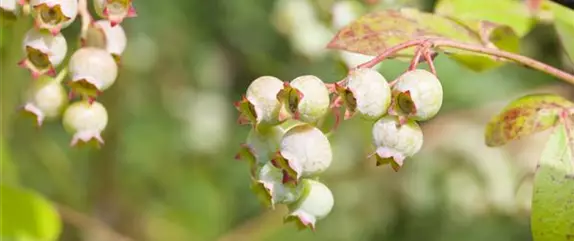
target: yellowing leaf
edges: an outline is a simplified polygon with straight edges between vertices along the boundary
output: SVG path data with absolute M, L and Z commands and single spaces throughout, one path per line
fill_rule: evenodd
M 541 157 L 538 168 L 535 175 L 531 219 L 531 228 L 534 241 L 569 241 L 574 239 L 574 168 L 571 150 L 568 136 L 564 125 L 559 125 L 554 131 L 547 143 Z
M 57 240 L 60 233 L 62 224 L 59 215 L 49 202 L 35 193 L 30 191 L 5 185 L 0 183 L 0 193 L 2 198 L 0 204 L 0 239 L 13 240 L 35 240 L 48 241 Z
M 510 141 L 514 140 L 542 131 L 546 130 L 558 124 L 559 117 L 558 114 L 566 108 L 573 108 L 574 104 L 567 100 L 557 95 L 549 94 L 535 94 L 522 97 L 515 100 L 505 107 L 503 111 L 498 115 L 493 117 L 486 126 L 485 137 L 486 145 L 491 147 L 503 145 Z
M 454 40 L 458 42 L 492 48 L 497 48 L 511 52 L 518 52 L 519 38 L 510 27 L 486 21 L 466 20 L 459 20 L 420 11 L 410 8 L 404 8 L 398 10 L 390 9 L 369 13 L 359 18 L 338 32 L 327 46 L 328 48 L 342 50 L 374 56 L 378 55 L 390 47 L 412 40 L 430 38 L 440 38 Z M 456 60 L 474 70 L 483 70 L 498 66 L 494 63 L 497 59 L 481 54 L 450 48 L 441 48 L 440 50 L 448 54 Z M 397 52 L 397 56 L 413 56 L 415 49 L 411 48 Z
M 435 7 L 435 13 L 454 18 L 464 20 L 485 20 L 503 25 L 509 26 L 521 37 L 527 34 L 533 26 L 535 22 L 527 6 L 523 1 L 513 0 L 439 0 Z

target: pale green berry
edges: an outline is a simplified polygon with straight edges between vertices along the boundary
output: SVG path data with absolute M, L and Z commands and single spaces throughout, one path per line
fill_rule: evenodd
M 400 124 L 397 116 L 386 116 L 383 117 L 375 123 L 372 129 L 372 133 L 373 143 L 376 148 L 377 165 L 381 165 L 390 163 L 393 168 L 396 172 L 401 168 L 406 158 L 414 155 L 419 152 L 423 144 L 423 134 L 418 124 L 412 120 L 407 120 L 406 123 Z
M 275 164 L 285 170 L 290 179 L 296 182 L 302 177 L 313 177 L 323 172 L 331 165 L 332 159 L 332 153 L 331 146 L 329 141 L 322 131 L 315 127 L 310 125 L 301 125 L 291 129 L 285 133 L 280 143 L 280 151 L 274 160 Z
M 376 120 L 386 114 L 391 102 L 391 89 L 386 79 L 377 71 L 369 68 L 361 68 L 351 72 L 347 78 L 347 86 L 343 94 L 343 99 L 348 111 L 359 113 L 361 117 L 370 120 Z
M 310 123 L 315 123 L 327 113 L 330 103 L 329 92 L 323 81 L 317 77 L 312 75 L 305 75 L 296 78 L 286 85 L 286 89 L 285 87 L 278 96 L 285 104 L 286 108 L 293 117 L 295 119 Z
M 67 41 L 61 33 L 54 35 L 32 28 L 26 33 L 22 44 L 22 48 L 26 55 L 26 58 L 20 61 L 19 65 L 30 70 L 33 77 L 36 78 L 44 74 L 54 76 L 55 74 L 55 67 L 59 66 L 62 63 L 66 56 L 67 50 Z
M 257 195 L 259 196 L 261 201 L 268 207 L 274 208 L 276 204 L 289 204 L 294 202 L 301 196 L 302 190 L 302 185 L 296 185 L 289 183 L 284 183 L 284 174 L 282 170 L 276 167 L 270 162 L 268 162 L 260 168 L 253 182 L 252 188 Z
M 35 116 L 39 127 L 40 127 L 45 119 L 54 119 L 60 115 L 68 101 L 68 97 L 65 89 L 59 82 L 49 77 L 44 76 L 32 84 L 32 88 L 28 92 L 28 99 L 23 110 Z
M 396 84 L 392 87 L 393 99 L 393 111 L 402 116 L 406 116 L 407 118 L 422 121 L 431 119 L 438 113 L 442 105 L 443 97 L 443 91 L 442 86 L 438 78 L 430 72 L 422 69 L 416 69 L 405 73 L 398 77 Z
M 69 71 L 71 78 L 69 84 L 75 93 L 91 97 L 96 96 L 101 92 L 107 89 L 114 84 L 118 75 L 118 67 L 114 59 L 110 53 L 103 49 L 92 47 L 84 47 L 77 50 L 71 57 L 69 63 Z
M 32 14 L 34 16 L 36 27 L 40 29 L 44 29 L 50 32 L 54 35 L 59 33 L 61 29 L 68 27 L 75 19 L 78 13 L 78 0 L 30 0 L 30 5 L 33 9 Z
M 315 230 L 316 222 L 327 217 L 334 207 L 334 198 L 330 189 L 324 184 L 318 181 L 307 179 L 302 180 L 303 190 L 301 196 L 297 201 L 289 206 L 290 213 L 289 213 L 285 221 L 295 221 L 300 228 L 309 228 Z
M 272 76 L 263 76 L 254 80 L 247 89 L 246 94 L 243 100 L 236 102 L 236 106 L 244 117 L 248 119 L 248 121 L 255 125 L 275 125 L 280 123 L 280 113 L 282 106 L 280 102 L 277 98 L 277 95 L 282 88 L 283 90 L 283 82 L 277 78 Z
M 247 137 L 246 142 L 242 144 L 240 152 L 236 155 L 236 159 L 244 159 L 249 163 L 252 174 L 259 168 L 266 164 L 275 157 L 276 153 L 279 149 L 280 142 L 284 134 L 290 129 L 300 125 L 304 125 L 305 123 L 290 119 L 280 124 L 267 128 L 251 129 Z
M 115 26 L 119 24 L 126 18 L 136 17 L 137 15 L 135 8 L 133 7 L 132 0 L 93 0 L 94 8 L 97 14 L 102 17 L 110 21 L 111 26 Z
M 91 103 L 88 101 L 79 101 L 68 106 L 63 115 L 63 124 L 66 131 L 73 134 L 71 145 L 73 146 L 79 143 L 86 143 L 94 141 L 98 145 L 103 144 L 104 140 L 101 136 L 101 132 L 106 128 L 108 121 L 108 114 L 104 106 L 100 103 L 96 101 Z
M 90 46 L 97 47 L 105 49 L 117 60 L 119 60 L 122 54 L 125 49 L 127 44 L 127 40 L 125 32 L 121 25 L 111 26 L 111 22 L 108 20 L 98 20 L 92 24 L 88 30 L 88 34 L 84 40 L 84 46 L 86 47 Z

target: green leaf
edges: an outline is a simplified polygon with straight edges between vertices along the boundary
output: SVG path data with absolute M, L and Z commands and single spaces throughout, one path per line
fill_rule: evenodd
M 483 0 L 479 1 L 475 0 L 439 0 L 435 7 L 435 13 L 461 20 L 485 20 L 510 27 L 515 31 L 517 35 L 521 37 L 525 35 L 531 30 L 535 23 L 535 21 L 528 8 L 522 1 L 512 0 Z
M 519 52 L 519 39 L 515 32 L 509 27 L 486 21 L 468 20 L 459 20 L 420 11 L 410 8 L 404 8 L 398 10 L 390 9 L 369 13 L 359 18 L 338 32 L 327 46 L 328 48 L 348 51 L 367 55 L 376 56 L 392 46 L 412 40 L 424 38 L 444 38 L 467 44 L 479 45 L 484 47 L 497 48 L 510 52 Z M 474 70 L 480 71 L 499 66 L 498 59 L 486 55 L 450 48 L 439 49 L 464 65 Z M 406 60 L 414 54 L 414 47 L 397 53 L 401 60 Z
M 485 137 L 485 141 L 486 145 L 491 147 L 503 145 L 510 141 L 514 140 L 539 132 L 546 130 L 558 124 L 559 116 L 558 114 L 566 108 L 570 108 L 574 107 L 574 103 L 572 103 L 560 96 L 552 94 L 533 94 L 524 96 L 515 100 L 505 107 L 501 113 L 493 117 L 486 126 Z
M 59 215 L 51 204 L 45 199 L 39 195 L 31 191 L 9 186 L 3 183 L 0 186 L 0 192 L 2 196 L 2 201 L 0 204 L 0 210 L 2 210 L 0 218 L 0 237 L 9 240 L 24 240 L 47 241 L 57 240 L 60 233 L 62 224 Z
M 554 131 L 547 143 L 541 157 L 538 168 L 535 175 L 531 217 L 531 225 L 534 241 L 569 241 L 574 239 L 574 169 L 571 146 L 566 129 L 564 125 L 559 125 Z
M 520 39 L 510 27 L 496 24 L 494 23 L 485 21 L 452 19 L 462 25 L 463 25 L 477 33 L 484 46 L 497 48 L 509 52 L 519 53 L 520 49 Z M 466 67 L 472 70 L 479 72 L 498 67 L 506 62 L 502 60 L 497 60 L 491 56 L 481 54 L 455 50 L 455 53 L 450 55 L 450 57 Z
M 549 2 L 553 11 L 554 17 L 554 25 L 564 49 L 572 62 L 574 63 L 574 11 L 558 4 L 551 2 Z

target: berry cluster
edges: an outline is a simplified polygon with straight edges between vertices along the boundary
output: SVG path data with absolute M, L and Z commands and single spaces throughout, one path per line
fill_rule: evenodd
M 71 145 L 87 143 L 92 143 L 98 146 L 104 143 L 100 133 L 105 129 L 108 121 L 108 115 L 104 106 L 95 100 L 101 93 L 111 87 L 118 77 L 118 70 L 122 54 L 127 44 L 127 37 L 121 25 L 124 18 L 137 16 L 130 0 L 93 0 L 93 6 L 96 12 L 102 19 L 94 20 L 88 10 L 88 0 L 3 0 L 1 5 L 3 16 L 25 17 L 31 16 L 35 26 L 28 31 L 23 38 L 22 46 L 25 56 L 18 64 L 29 71 L 34 81 L 28 92 L 27 100 L 22 109 L 25 113 L 30 114 L 35 118 L 39 127 L 47 119 L 54 119 L 63 114 L 63 124 L 66 130 L 73 134 Z M 68 53 L 68 42 L 60 31 L 70 25 L 81 15 L 82 29 L 78 42 L 80 46 L 72 53 L 68 63 L 58 73 L 55 69 L 62 65 Z M 76 96 L 82 99 L 69 104 Z M 69 90 L 61 84 L 65 78 L 65 83 Z
M 331 164 L 333 157 L 330 143 L 327 137 L 317 126 L 330 110 L 334 111 L 337 120 L 334 129 L 338 126 L 340 106 L 346 109 L 344 116 L 348 119 L 356 115 L 368 121 L 374 121 L 372 132 L 373 143 L 376 148 L 377 165 L 390 164 L 395 171 L 399 170 L 406 158 L 414 155 L 421 149 L 423 142 L 423 135 L 417 121 L 429 120 L 437 114 L 442 104 L 442 86 L 435 74 L 422 69 L 413 69 L 406 72 L 390 83 L 378 72 L 370 68 L 357 68 L 350 71 L 348 77 L 341 81 L 333 84 L 324 83 L 317 76 L 307 75 L 298 77 L 289 82 L 283 82 L 276 77 L 264 76 L 255 79 L 249 86 L 243 98 L 234 104 L 240 113 L 238 122 L 252 127 L 236 158 L 245 160 L 249 163 L 253 190 L 267 207 L 274 208 L 276 204 L 285 204 L 290 209 L 285 221 L 294 221 L 302 228 L 315 228 L 316 221 L 326 217 L 332 210 L 334 203 L 333 195 L 327 186 L 317 179 Z M 336 97 L 331 101 L 331 93 Z

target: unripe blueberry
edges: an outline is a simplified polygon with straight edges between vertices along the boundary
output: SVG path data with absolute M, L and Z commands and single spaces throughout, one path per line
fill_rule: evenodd
M 280 141 L 280 150 L 273 161 L 275 165 L 286 171 L 289 180 L 296 182 L 302 177 L 313 177 L 325 171 L 330 165 L 332 161 L 332 151 L 329 141 L 322 131 L 315 127 L 310 125 L 301 125 L 288 130 Z
M 398 117 L 394 116 L 384 116 L 374 124 L 372 131 L 373 143 L 376 148 L 377 165 L 381 165 L 390 163 L 393 169 L 397 171 L 401 168 L 404 162 L 405 158 L 412 156 L 419 152 L 423 144 L 423 134 L 418 124 L 412 120 L 407 120 L 407 122 L 403 124 L 399 123 Z
M 277 97 L 278 92 L 283 88 L 283 82 L 276 77 L 268 76 L 263 76 L 254 80 L 247 89 L 246 95 L 242 100 L 235 103 L 236 108 L 241 112 L 240 122 L 244 123 L 248 122 L 256 126 L 261 124 L 265 126 L 280 124 L 283 121 L 280 117 L 282 106 Z M 242 119 L 245 122 L 241 122 Z
M 66 109 L 63 116 L 63 124 L 66 131 L 74 134 L 70 145 L 74 146 L 80 143 L 86 143 L 94 141 L 96 145 L 104 144 L 104 140 L 101 136 L 101 132 L 106 128 L 108 120 L 108 115 L 104 106 L 100 103 L 96 101 L 91 103 L 88 101 L 81 101 L 70 104 Z
M 120 60 L 119 59 L 125 49 L 127 44 L 127 40 L 125 32 L 121 25 L 111 26 L 111 22 L 108 20 L 99 20 L 92 23 L 88 31 L 88 36 L 83 41 L 83 47 L 96 47 L 106 49 L 116 60 Z
M 28 99 L 23 109 L 28 113 L 32 114 L 36 118 L 38 126 L 41 126 L 45 119 L 52 119 L 58 117 L 61 113 L 68 100 L 66 91 L 60 83 L 52 78 L 45 76 L 32 83 L 32 87 L 28 92 Z
M 284 134 L 290 129 L 300 125 L 304 125 L 306 123 L 290 119 L 278 125 L 269 127 L 270 128 L 252 128 L 248 134 L 246 142 L 242 144 L 240 152 L 236 155 L 236 159 L 245 159 L 249 164 L 252 175 L 255 175 L 255 171 L 260 168 L 274 158 L 276 153 L 279 149 L 280 141 Z
M 295 119 L 310 123 L 315 123 L 327 113 L 330 104 L 329 93 L 327 88 L 323 82 L 318 77 L 311 75 L 304 75 L 296 78 L 289 83 L 285 83 L 284 89 L 278 94 L 278 98 L 285 104 L 287 110 L 293 117 Z
M 252 189 L 258 196 L 264 205 L 268 207 L 274 208 L 276 204 L 289 204 L 295 202 L 300 197 L 303 185 L 296 185 L 289 183 L 284 184 L 283 180 L 284 176 L 284 172 L 280 169 L 276 167 L 270 162 L 268 162 L 259 169 L 255 179 L 253 181 Z
M 421 121 L 428 120 L 434 117 L 438 112 L 442 105 L 443 95 L 443 91 L 441 83 L 435 75 L 423 69 L 416 69 L 405 73 L 398 77 L 396 84 L 392 87 L 393 99 L 392 112 L 394 112 L 400 116 L 405 116 L 410 119 Z
M 118 73 L 118 68 L 116 63 L 111 54 L 103 49 L 92 47 L 84 47 L 77 50 L 71 57 L 69 64 L 69 72 L 71 76 L 71 80 L 69 84 L 73 92 L 86 96 L 91 97 L 97 96 L 101 92 L 109 88 L 116 80 Z
M 346 117 L 352 116 L 355 112 L 360 114 L 360 116 L 368 120 L 376 120 L 386 114 L 391 102 L 391 89 L 386 79 L 378 72 L 370 68 L 361 68 L 351 72 L 347 78 L 347 84 L 346 88 L 341 87 L 337 90 L 343 98 L 347 111 Z
M 297 201 L 289 206 L 290 212 L 286 218 L 286 221 L 295 221 L 301 229 L 306 228 L 315 229 L 316 223 L 317 221 L 325 218 L 332 211 L 334 204 L 334 198 L 330 189 L 322 183 L 311 179 L 304 179 L 302 182 L 303 188 L 301 196 Z
M 52 76 L 55 76 L 55 67 L 59 66 L 65 58 L 67 51 L 67 42 L 63 35 L 59 33 L 54 36 L 40 31 L 36 29 L 32 28 L 25 35 L 22 46 L 27 58 L 20 61 L 19 65 L 30 70 L 34 79 L 45 74 Z
M 111 26 L 115 26 L 121 23 L 124 18 L 132 17 L 136 17 L 137 15 L 136 11 L 132 4 L 132 0 L 93 0 L 95 10 L 97 14 L 111 22 Z
M 15 20 L 17 17 L 19 8 L 18 7 L 17 0 L 0 0 L 0 9 L 1 19 L 2 21 L 11 20 Z
M 33 14 L 35 21 L 36 27 L 47 30 L 54 35 L 58 34 L 60 30 L 69 26 L 75 19 L 78 13 L 78 0 L 31 0 L 30 4 L 33 8 Z

